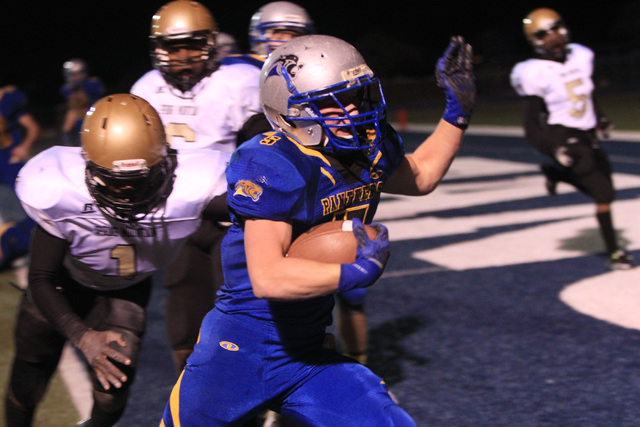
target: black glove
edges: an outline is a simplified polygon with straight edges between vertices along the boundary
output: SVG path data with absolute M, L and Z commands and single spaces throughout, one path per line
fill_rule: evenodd
M 465 42 L 463 36 L 452 36 L 449 44 L 442 57 L 437 61 L 435 74 L 438 87 L 443 88 L 448 102 L 442 119 L 464 130 L 468 127 L 469 121 L 476 102 L 476 94 L 475 77 L 473 72 L 472 61 L 473 54 L 471 46 Z
M 83 334 L 76 345 L 82 352 L 88 362 L 95 372 L 98 380 L 106 391 L 109 389 L 111 384 L 117 388 L 121 387 L 123 382 L 127 381 L 127 376 L 108 359 L 127 365 L 130 364 L 131 360 L 113 347 L 117 346 L 126 347 L 126 342 L 120 333 L 112 331 L 96 331 L 90 329 Z
M 602 139 L 609 139 L 611 132 L 614 128 L 614 126 L 612 122 L 605 116 L 601 116 L 599 117 L 598 117 L 596 129 L 600 132 Z

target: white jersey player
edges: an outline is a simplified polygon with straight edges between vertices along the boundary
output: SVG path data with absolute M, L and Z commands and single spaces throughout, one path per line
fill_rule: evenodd
M 124 288 L 136 283 L 162 268 L 172 259 L 189 235 L 195 231 L 200 223 L 203 209 L 213 197 L 226 192 L 226 181 L 223 173 L 229 157 L 222 153 L 210 150 L 193 150 L 178 154 L 173 188 L 162 206 L 136 222 L 115 220 L 107 216 L 98 208 L 87 187 L 79 184 L 85 180 L 85 161 L 82 156 L 80 147 L 55 146 L 42 152 L 29 161 L 21 171 L 16 187 L 17 193 L 27 213 L 49 234 L 68 241 L 70 245 L 65 264 L 73 279 L 83 285 L 102 291 Z
M 569 43 L 566 47 L 567 51 L 566 60 L 562 62 L 541 58 L 532 58 L 516 64 L 511 73 L 511 84 L 520 96 L 537 96 L 544 99 L 548 113 L 547 124 L 555 124 L 583 130 L 595 129 L 597 123 L 592 94 L 594 87 L 592 78 L 594 54 L 588 47 L 575 43 Z
M 150 102 L 161 116 L 172 148 L 180 149 L 207 148 L 219 150 L 229 154 L 234 151 L 237 132 L 249 117 L 262 111 L 259 100 L 258 87 L 260 69 L 248 64 L 219 65 L 216 61 L 216 42 L 217 26 L 212 15 L 206 7 L 194 1 L 176 0 L 165 4 L 153 17 L 151 28 L 152 51 L 151 56 L 154 69 L 148 72 L 135 82 L 130 91 Z
M 560 15 L 552 9 L 538 8 L 529 13 L 523 20 L 523 28 L 525 36 L 538 57 L 515 64 L 511 74 L 511 84 L 524 101 L 524 117 L 523 122 L 526 138 L 542 154 L 550 159 L 540 166 L 546 178 L 546 190 L 551 195 L 555 195 L 558 182 L 568 183 L 595 201 L 595 213 L 608 256 L 607 263 L 610 269 L 629 269 L 633 267 L 630 257 L 618 243 L 611 213 L 611 205 L 615 198 L 611 163 L 607 153 L 600 145 L 599 135 L 606 139 L 613 126 L 598 104 L 594 94 L 594 83 L 592 79 L 594 54 L 592 50 L 582 45 L 570 42 L 569 31 Z
M 235 150 L 239 131 L 249 118 L 261 112 L 258 87 L 260 68 L 248 63 L 217 64 L 218 30 L 212 13 L 199 2 L 188 0 L 175 0 L 167 3 L 156 12 L 151 21 L 150 37 L 151 41 L 150 55 L 154 69 L 142 76 L 129 91 L 144 98 L 155 107 L 163 121 L 170 145 L 181 152 L 191 149 L 206 149 L 217 150 L 230 154 Z M 204 220 L 200 227 L 186 242 L 175 261 L 168 266 L 164 279 L 167 290 L 166 323 L 168 341 L 173 351 L 176 373 L 180 373 L 197 340 L 201 321 L 214 304 L 217 289 L 224 283 L 220 263 L 220 245 L 229 225 Z
M 90 419 L 82 424 L 86 426 L 114 425 L 123 413 L 135 372 L 141 337 L 145 329 L 145 309 L 150 297 L 153 272 L 167 265 L 205 216 L 219 221 L 227 215 L 226 208 L 218 209 L 218 199 L 226 200 L 226 182 L 224 171 L 230 156 L 218 151 L 194 150 L 183 154 L 169 148 L 160 117 L 148 102 L 132 94 L 115 94 L 103 98 L 93 105 L 83 120 L 81 139 L 82 147 L 52 147 L 35 156 L 21 169 L 16 185 L 17 195 L 28 213 L 36 222 L 30 261 L 29 284 L 18 310 L 15 337 L 15 353 L 5 407 L 8 426 L 29 426 L 38 405 L 55 370 L 65 342 L 69 341 L 81 351 L 92 369 L 94 403 Z
M 165 80 L 160 71 L 153 69 L 143 76 L 131 87 L 131 93 L 141 96 L 155 106 L 162 118 L 171 147 L 179 150 L 199 148 L 214 149 L 230 154 L 235 150 L 237 132 L 249 117 L 261 111 L 257 94 L 260 68 L 247 64 L 235 64 L 233 65 L 223 65 L 210 75 L 202 79 L 186 92 L 181 92 Z

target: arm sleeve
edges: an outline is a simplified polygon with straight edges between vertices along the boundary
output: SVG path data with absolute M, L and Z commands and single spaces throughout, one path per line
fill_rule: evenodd
M 56 237 L 48 233 L 38 225 L 35 230 L 32 245 L 33 250 L 31 255 L 29 277 L 29 297 L 41 313 L 55 328 L 76 345 L 80 338 L 88 329 L 81 319 L 73 310 L 69 302 L 62 292 L 56 289 L 62 267 L 62 263 L 69 246 L 67 241 Z
M 203 212 L 203 218 L 210 221 L 219 222 L 226 222 L 230 221 L 230 217 L 229 212 L 227 206 L 227 192 L 214 197 L 208 204 L 205 208 Z
M 526 139 L 541 153 L 547 155 L 553 155 L 554 148 L 564 143 L 564 134 L 558 126 L 547 126 L 546 119 L 548 114 L 544 100 L 540 96 L 524 96 L 524 106 L 523 125 Z
M 236 146 L 240 146 L 243 142 L 247 141 L 257 135 L 266 132 L 272 131 L 273 129 L 271 125 L 264 114 L 265 113 L 257 113 L 249 118 L 244 124 L 237 134 Z
M 602 118 L 606 119 L 606 115 L 603 110 L 599 102 L 599 101 L 598 97 L 592 94 L 592 99 L 595 113 L 598 120 L 599 122 Z
M 547 113 L 546 107 L 543 99 L 537 96 L 526 96 L 524 99 L 524 106 L 523 125 L 525 132 L 525 136 L 531 141 L 537 140 L 541 139 L 544 133 L 544 129 L 547 121 L 545 120 Z

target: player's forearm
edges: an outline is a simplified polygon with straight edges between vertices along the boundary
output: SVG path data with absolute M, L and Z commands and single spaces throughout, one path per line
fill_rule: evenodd
M 226 191 L 224 194 L 214 197 L 208 204 L 205 208 L 203 212 L 203 218 L 207 220 L 217 222 L 221 222 L 230 221 L 230 218 L 226 200 L 227 196 Z
M 406 156 L 408 166 L 403 164 L 393 175 L 385 187 L 385 191 L 396 194 L 417 195 L 426 195 L 434 190 L 447 172 L 462 142 L 464 132 L 459 128 L 441 120 L 433 134 L 428 137 L 414 152 Z
M 30 114 L 26 114 L 19 119 L 20 124 L 24 127 L 25 131 L 25 135 L 21 143 L 21 144 L 26 150 L 30 150 L 33 145 L 39 136 L 40 132 L 40 126 L 36 121 Z
M 278 262 L 265 263 L 263 267 L 256 267 L 249 269 L 253 290 L 256 297 L 264 299 L 287 300 L 306 299 L 331 294 L 337 291 L 340 278 L 340 264 L 328 264 L 300 258 L 288 258 L 284 257 Z
M 34 233 L 29 275 L 29 296 L 42 315 L 61 333 L 75 344 L 87 329 L 81 318 L 74 312 L 68 300 L 62 291 L 57 288 L 60 284 L 59 274 L 64 256 L 69 244 L 64 240 L 53 236 L 38 226 Z

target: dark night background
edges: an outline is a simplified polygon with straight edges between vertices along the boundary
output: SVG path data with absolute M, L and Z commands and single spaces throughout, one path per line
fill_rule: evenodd
M 477 58 L 476 71 L 480 75 L 509 67 L 532 53 L 522 34 L 521 20 L 531 10 L 541 6 L 554 8 L 564 17 L 574 41 L 590 45 L 599 56 L 640 55 L 640 1 L 557 2 L 407 1 L 387 1 L 376 7 L 369 1 L 300 1 L 314 19 L 318 32 L 342 38 L 356 46 L 363 54 L 372 68 L 383 78 L 424 77 L 433 74 L 434 63 L 446 46 L 450 35 L 461 34 L 473 45 Z M 93 74 L 102 77 L 110 92 L 127 91 L 135 80 L 150 67 L 147 41 L 151 17 L 166 1 L 154 0 L 71 1 L 67 0 L 46 2 L 5 0 L 0 8 L 0 36 L 3 62 L 0 71 L 0 85 L 13 84 L 25 90 L 33 107 L 60 103 L 59 87 L 62 83 L 61 67 L 65 60 L 79 56 L 87 61 Z M 247 32 L 250 17 L 266 1 L 220 1 L 202 0 L 204 4 L 211 10 L 221 30 L 233 34 L 244 49 L 248 49 Z

